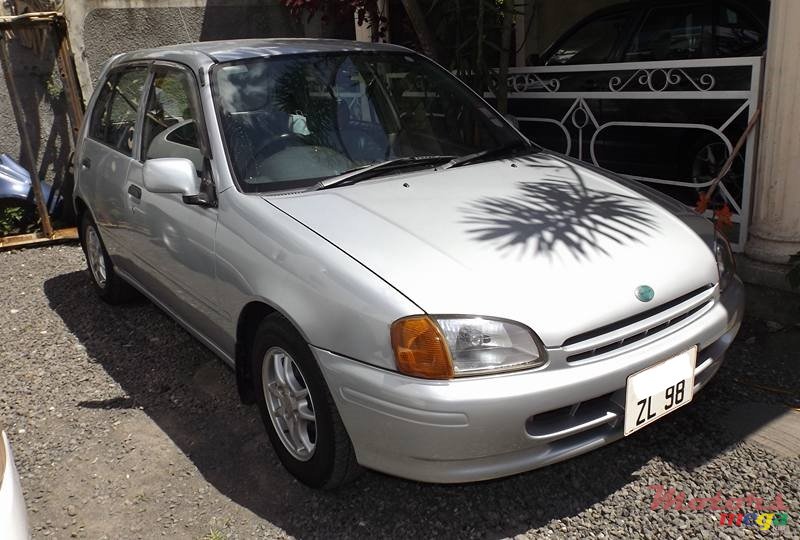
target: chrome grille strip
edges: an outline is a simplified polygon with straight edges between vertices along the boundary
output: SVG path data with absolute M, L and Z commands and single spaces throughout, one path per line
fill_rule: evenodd
M 657 334 L 677 325 L 702 311 L 713 303 L 713 298 L 710 293 L 715 285 L 708 285 L 649 310 L 598 329 L 572 337 L 565 341 L 564 347 L 567 354 L 565 361 L 574 362 L 609 353 L 617 349 Z M 689 304 L 684 308 L 672 314 L 667 313 L 682 304 Z M 629 327 L 628 333 L 620 332 Z M 665 318 L 657 318 L 661 314 L 665 314 Z M 655 321 L 647 321 L 656 317 Z
M 632 316 L 588 332 L 583 333 L 569 338 L 561 345 L 565 347 L 595 338 L 611 332 L 615 330 L 620 329 L 651 317 L 678 305 L 714 287 L 714 284 L 709 284 L 688 293 L 670 301 Z
M 668 328 L 673 326 L 697 313 L 710 304 L 713 300 L 710 300 L 674 317 L 666 322 L 662 323 L 638 333 L 606 345 L 579 353 L 570 355 L 566 357 L 566 362 L 573 362 L 583 360 L 595 356 L 607 353 L 660 332 Z

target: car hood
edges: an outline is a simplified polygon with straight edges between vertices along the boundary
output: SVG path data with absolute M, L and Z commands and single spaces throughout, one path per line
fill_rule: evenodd
M 548 347 L 560 346 L 567 338 L 636 314 L 718 280 L 716 263 L 709 243 L 714 234 L 710 224 L 678 204 L 669 210 L 640 189 L 612 180 L 608 176 L 552 154 L 542 153 L 439 171 L 426 170 L 363 182 L 356 185 L 291 195 L 267 196 L 266 200 L 346 252 L 430 314 L 470 314 L 520 321 L 534 330 Z M 637 299 L 633 291 L 642 284 L 654 288 L 655 300 L 645 304 Z

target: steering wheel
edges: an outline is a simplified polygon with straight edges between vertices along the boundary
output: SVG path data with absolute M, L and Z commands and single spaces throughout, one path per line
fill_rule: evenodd
M 254 176 L 249 174 L 253 168 L 259 166 L 262 160 L 261 157 L 265 157 L 278 152 L 290 146 L 304 145 L 307 144 L 300 135 L 291 132 L 288 132 L 272 137 L 259 147 L 251 156 L 246 163 L 243 169 L 247 176 Z

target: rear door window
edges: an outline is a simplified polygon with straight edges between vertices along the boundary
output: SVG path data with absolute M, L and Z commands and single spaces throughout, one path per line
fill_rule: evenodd
M 563 42 L 547 61 L 547 65 L 586 64 L 602 63 L 608 61 L 615 46 L 622 35 L 629 17 L 627 13 L 604 16 L 590 21 L 580 27 L 567 38 Z
M 97 101 L 92 116 L 89 129 L 89 136 L 129 156 L 132 155 L 136 136 L 137 110 L 149 70 L 145 67 L 134 67 L 111 75 L 106 81 Z
M 716 25 L 714 30 L 715 52 L 718 57 L 731 57 L 755 54 L 760 54 L 765 38 L 764 32 L 758 23 L 750 16 L 724 4 L 718 5 Z
M 650 61 L 704 58 L 713 56 L 711 44 L 711 11 L 710 4 L 693 4 L 677 5 L 654 8 L 648 12 L 639 30 L 635 35 L 625 55 L 625 61 Z

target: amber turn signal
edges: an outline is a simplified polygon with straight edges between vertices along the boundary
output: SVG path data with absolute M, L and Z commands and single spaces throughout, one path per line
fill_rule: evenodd
M 428 316 L 412 316 L 395 321 L 391 327 L 391 340 L 398 368 L 401 373 L 412 376 L 429 379 L 451 379 L 454 375 L 453 366 L 446 340 L 437 325 Z

